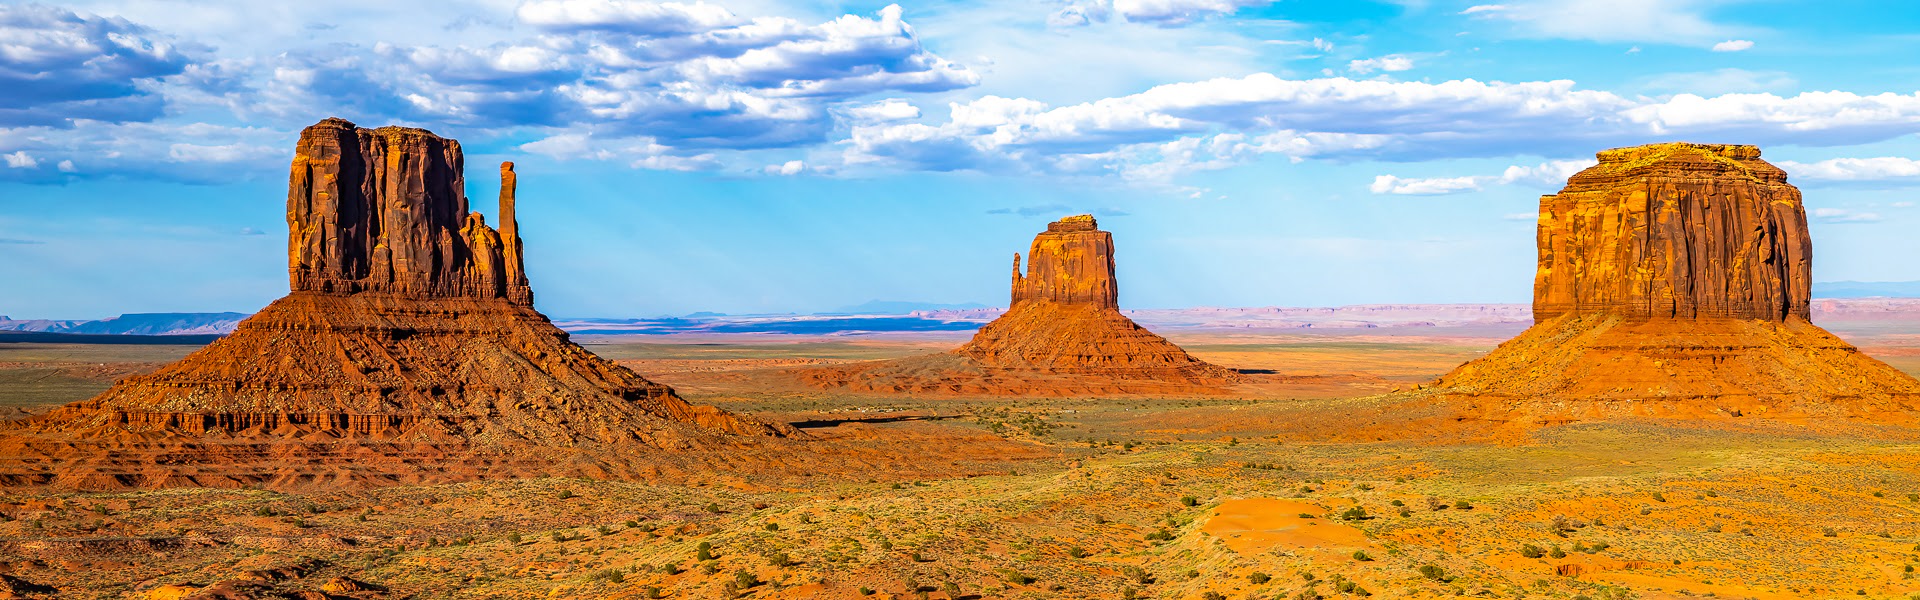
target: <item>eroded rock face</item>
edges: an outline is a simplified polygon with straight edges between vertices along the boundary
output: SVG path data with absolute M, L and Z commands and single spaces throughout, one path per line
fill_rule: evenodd
M 1016 254 L 1009 311 L 982 328 L 967 344 L 949 353 L 800 371 L 799 379 L 816 386 L 882 392 L 939 392 L 988 395 L 1181 394 L 1221 392 L 1236 379 L 1236 372 L 1198 360 L 1173 343 L 1139 326 L 1118 310 L 1112 234 L 1099 230 L 1093 216 L 1080 214 L 1053 223 L 1034 239 L 1024 275 Z
M 1752 146 L 1671 143 L 1603 151 L 1598 165 L 1573 176 L 1560 194 L 1542 197 L 1533 327 L 1484 356 L 1459 367 L 1435 382 L 1440 393 L 1481 421 L 1549 423 L 1616 416 L 1730 417 L 1764 415 L 1892 414 L 1911 409 L 1920 394 L 1920 383 L 1809 322 L 1810 244 L 1800 192 Z
M 463 154 L 458 142 L 418 129 L 398 127 L 364 129 L 342 119 L 329 118 L 302 131 L 290 172 L 287 217 L 290 232 L 289 267 L 291 290 L 342 293 L 369 291 L 392 292 L 415 297 L 509 298 L 526 305 L 532 301 L 524 275 L 513 206 L 515 181 L 511 163 L 502 164 L 500 207 L 502 232 L 488 227 L 480 214 L 469 212 L 465 189 Z
M 1799 191 L 1786 182 L 1786 172 L 1760 159 L 1760 150 L 1753 146 L 1668 143 L 1599 152 L 1599 164 L 1572 176 L 1563 192 L 1541 198 L 1538 234 L 1539 262 L 1535 285 L 1534 316 L 1541 321 L 1565 314 L 1611 314 L 1634 318 L 1677 317 L 1720 317 L 1777 320 L 1809 317 L 1811 242 Z
M 1049 224 L 1047 231 L 1036 236 L 1029 253 L 1027 273 L 1023 275 L 1020 268 L 1020 256 L 1015 254 L 1010 308 L 1029 302 L 1048 302 L 1118 309 L 1118 292 L 1114 275 L 1113 244 L 1111 234 L 1097 229 L 1097 223 L 1091 215 L 1079 215 L 1065 218 Z
M 457 481 L 476 478 L 557 475 L 640 478 L 661 472 L 656 453 L 677 451 L 726 452 L 750 437 L 791 435 L 795 430 L 684 402 L 670 387 L 655 383 L 581 348 L 532 307 L 517 229 L 512 164 L 501 165 L 500 232 L 466 209 L 458 143 L 415 128 L 364 129 L 330 118 L 304 131 L 290 177 L 288 206 L 290 293 L 239 324 L 233 334 L 154 372 L 124 379 L 98 396 L 20 421 L 0 423 L 0 486 L 108 489 L 129 487 L 266 485 L 280 487 Z

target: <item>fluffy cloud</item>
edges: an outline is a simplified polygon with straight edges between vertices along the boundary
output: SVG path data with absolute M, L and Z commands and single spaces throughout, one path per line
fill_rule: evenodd
M 1423 160 L 1435 156 L 1579 155 L 1601 147 L 1639 144 L 1679 137 L 1735 139 L 1815 147 L 1884 140 L 1920 131 L 1920 94 L 1863 96 L 1845 92 L 1813 92 L 1787 97 L 1768 94 L 1730 94 L 1708 98 L 1684 93 L 1667 99 L 1630 98 L 1607 92 L 1577 89 L 1571 81 L 1503 83 L 1462 80 L 1435 83 L 1337 79 L 1295 80 L 1264 74 L 1158 86 L 1137 94 L 1060 107 L 1028 99 L 991 96 L 951 105 L 947 122 L 855 125 L 846 155 L 850 164 L 882 164 L 932 170 L 1035 170 L 1072 173 L 1173 174 L 1228 166 L 1262 154 L 1279 153 L 1293 158 L 1362 156 L 1390 160 Z M 1550 178 L 1564 178 L 1566 165 L 1550 166 Z
M 1472 177 L 1437 178 L 1401 178 L 1391 175 L 1381 175 L 1376 177 L 1369 187 L 1369 191 L 1376 194 L 1413 195 L 1441 195 L 1481 190 L 1480 178 Z
M 1589 159 L 1579 160 L 1557 160 L 1530 166 L 1520 165 L 1509 166 L 1495 181 L 1502 184 L 1519 184 L 1543 188 L 1558 188 L 1563 186 L 1572 175 L 1597 164 L 1597 160 Z
M 1 156 L 4 160 L 9 168 L 20 169 L 31 169 L 38 168 L 39 164 L 37 159 L 28 154 L 24 151 L 17 151 L 12 153 Z
M 1750 49 L 1754 46 L 1754 42 L 1747 40 L 1728 40 L 1714 44 L 1711 48 L 1712 52 L 1740 52 Z
M 1370 192 L 1376 194 L 1417 195 L 1438 195 L 1480 191 L 1486 185 L 1493 184 L 1508 185 L 1517 184 L 1543 188 L 1555 188 L 1563 185 L 1570 176 L 1597 163 L 1593 160 L 1557 160 L 1530 166 L 1526 165 L 1509 166 L 1498 176 L 1472 176 L 1429 178 L 1404 178 L 1391 175 L 1378 175 L 1369 187 Z
M 1789 172 L 1793 178 L 1818 182 L 1874 184 L 1920 184 L 1920 160 L 1897 157 L 1879 157 L 1875 158 L 1838 158 L 1812 163 L 1802 163 L 1791 161 L 1782 161 L 1777 165 Z
M 31 4 L 0 7 L 0 90 L 0 126 L 62 125 L 76 118 L 117 122 L 150 120 L 161 115 L 163 101 L 151 90 L 159 78 L 182 73 L 191 62 L 170 42 L 127 20 L 79 14 L 60 8 Z
M 842 111 L 849 120 L 858 123 L 873 123 L 897 121 L 920 118 L 922 112 L 915 106 L 904 101 L 896 99 L 890 99 L 877 103 L 847 107 Z
M 828 104 L 871 93 L 944 91 L 978 84 L 978 75 L 923 49 L 897 5 L 882 8 L 873 18 L 847 15 L 815 26 L 780 17 L 745 19 L 714 5 L 600 0 L 556 0 L 527 3 L 516 13 L 523 22 L 547 32 L 537 40 L 484 47 L 339 47 L 287 58 L 274 72 L 268 94 L 305 113 L 341 111 L 393 119 L 452 123 L 494 128 L 521 126 L 590 127 L 603 134 L 643 135 L 677 148 L 754 148 L 785 147 L 822 142 L 832 127 Z
M 1052 14 L 1047 22 L 1054 27 L 1086 26 L 1096 22 L 1103 22 L 1116 17 L 1127 22 L 1144 23 L 1162 27 L 1180 27 L 1215 16 L 1230 14 L 1242 8 L 1270 4 L 1275 0 L 1082 0 L 1073 2 Z
M 36 181 L 109 174 L 103 167 L 144 159 L 153 163 L 249 165 L 275 153 L 251 139 L 261 137 L 251 127 L 241 136 L 173 137 L 167 130 L 193 126 L 111 127 L 153 120 L 168 112 L 207 115 L 225 111 L 245 122 L 268 122 L 282 128 L 281 139 L 320 115 L 345 115 L 361 122 L 419 124 L 442 130 L 499 133 L 530 129 L 545 139 L 526 145 L 533 152 L 627 162 L 637 168 L 687 170 L 721 167 L 719 151 L 802 147 L 828 142 L 841 121 L 876 123 L 918 118 L 918 110 L 903 100 L 865 101 L 868 95 L 940 92 L 977 85 L 980 75 L 924 49 L 898 6 L 811 23 L 778 16 L 744 17 L 713 4 L 622 0 L 532 0 L 511 13 L 523 33 L 505 32 L 481 45 L 338 44 L 300 47 L 250 58 L 195 62 L 160 35 L 124 19 L 96 17 L 40 6 L 0 7 L 0 104 L 0 153 L 51 159 L 63 169 L 32 169 Z M 118 149 L 94 134 L 112 130 L 118 135 L 162 134 L 168 138 L 117 141 Z M 88 130 L 61 141 L 44 129 L 78 125 Z M 166 177 L 177 171 L 192 179 L 196 169 L 138 169 Z M 590 134 L 595 148 L 577 148 Z
M 7 165 L 19 168 L 0 169 L 0 179 L 36 183 L 58 183 L 75 178 L 107 175 L 167 179 L 197 183 L 225 182 L 284 171 L 285 150 L 292 142 L 292 134 L 265 128 L 224 126 L 207 124 L 125 123 L 78 120 L 61 127 L 45 126 L 0 128 L 0 149 L 13 150 L 5 154 Z
M 791 160 L 784 163 L 776 165 L 768 165 L 764 168 L 764 172 L 770 175 L 790 176 L 797 175 L 806 170 L 807 165 L 802 160 Z
M 363 119 L 442 123 L 494 129 L 540 125 L 566 131 L 591 129 L 604 138 L 639 137 L 683 151 L 790 147 L 824 142 L 833 125 L 830 108 L 843 101 L 878 92 L 936 92 L 976 85 L 979 75 L 923 49 L 898 6 L 887 6 L 871 17 L 848 15 L 814 25 L 782 17 L 743 18 L 715 5 L 604 0 L 550 0 L 525 3 L 516 13 L 521 22 L 545 33 L 537 39 L 479 47 L 336 46 L 285 55 L 276 61 L 262 92 L 264 110 L 285 114 L 354 114 Z
M 517 11 L 518 20 L 527 24 L 555 30 L 614 30 L 645 36 L 665 36 L 699 34 L 739 24 L 741 20 L 724 8 L 702 2 L 687 4 L 672 2 L 658 3 L 617 0 L 540 0 L 522 4 Z

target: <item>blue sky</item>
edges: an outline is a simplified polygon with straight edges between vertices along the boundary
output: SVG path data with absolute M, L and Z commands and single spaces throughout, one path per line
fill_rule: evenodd
M 0 314 L 21 318 L 92 318 L 125 312 L 253 310 L 285 293 L 284 171 L 298 130 L 324 117 L 425 127 L 464 142 L 474 206 L 492 213 L 492 162 L 518 162 L 522 230 L 540 308 L 558 316 L 645 316 L 693 312 L 816 312 L 878 299 L 1004 304 L 1010 259 L 1053 217 L 1091 211 L 1116 235 L 1123 306 L 1142 308 L 1418 302 L 1525 302 L 1530 295 L 1536 202 L 1603 148 L 1671 140 L 1757 144 L 1801 186 L 1814 221 L 1815 280 L 1919 280 L 1920 159 L 1920 13 L 1904 2 L 1680 0 L 1449 1 L 1159 0 L 900 2 L 490 0 L 460 4 L 359 0 L 316 5 L 207 0 L 87 0 L 52 4 L 0 3 Z

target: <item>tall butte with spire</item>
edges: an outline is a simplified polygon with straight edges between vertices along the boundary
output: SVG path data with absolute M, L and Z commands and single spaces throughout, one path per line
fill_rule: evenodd
M 1458 367 L 1435 382 L 1438 392 L 1467 402 L 1470 411 L 1489 420 L 1549 422 L 1621 415 L 1738 416 L 1900 411 L 1920 397 L 1920 382 L 1869 356 L 1810 322 L 1811 243 L 1801 193 L 1754 146 L 1667 143 L 1600 151 L 1598 164 L 1573 176 L 1560 193 L 1541 197 L 1538 225 L 1538 265 L 1533 302 L 1535 325 L 1485 356 Z
M 131 487 L 264 485 L 283 488 L 364 483 L 422 483 L 530 475 L 645 476 L 662 472 L 648 457 L 671 450 L 727 450 L 751 436 L 783 436 L 793 430 L 682 401 L 672 390 L 585 351 L 534 309 L 515 218 L 515 176 L 511 162 L 501 165 L 500 231 L 467 209 L 460 144 L 424 130 L 396 127 L 365 129 L 332 117 L 303 130 L 292 165 L 287 203 L 290 293 L 240 324 L 233 334 L 150 374 L 128 377 L 98 396 L 28 419 L 0 424 L 0 485 L 106 489 Z
M 885 392 L 933 392 L 998 395 L 1149 394 L 1217 391 L 1237 380 L 1236 372 L 1194 358 L 1178 346 L 1136 324 L 1119 311 L 1112 234 L 1099 229 L 1092 215 L 1077 215 L 1057 220 L 1034 238 L 1023 274 L 1020 255 L 1014 255 L 1010 305 L 1005 313 L 981 329 L 966 345 L 947 353 L 797 371 L 802 380 L 823 387 Z

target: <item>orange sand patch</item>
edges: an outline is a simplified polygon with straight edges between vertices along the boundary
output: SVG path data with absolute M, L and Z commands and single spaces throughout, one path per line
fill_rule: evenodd
M 1803 598 L 1825 596 L 1842 596 L 1848 593 L 1835 589 L 1820 591 L 1789 592 L 1785 590 L 1772 590 L 1735 584 L 1706 584 L 1686 579 L 1628 571 L 1618 572 L 1608 572 L 1588 579 L 1633 587 L 1642 592 L 1642 600 L 1662 600 L 1698 597 L 1703 594 L 1709 594 L 1717 597 L 1748 598 L 1759 600 L 1797 600 Z M 1673 595 L 1651 590 L 1688 591 L 1683 595 Z
M 1276 547 L 1294 549 L 1349 549 L 1374 548 L 1373 544 L 1359 529 L 1322 518 L 1302 518 L 1301 514 L 1322 515 L 1327 511 L 1323 507 L 1301 502 L 1268 498 L 1251 498 L 1226 501 L 1216 508 L 1202 530 L 1221 539 L 1230 549 L 1241 554 L 1261 553 Z

